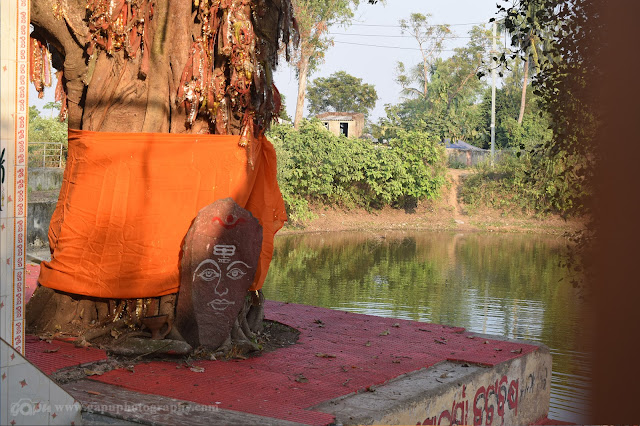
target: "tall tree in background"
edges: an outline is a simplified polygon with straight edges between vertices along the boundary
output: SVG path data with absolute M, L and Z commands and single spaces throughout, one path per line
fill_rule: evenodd
M 394 136 L 398 129 L 427 131 L 440 138 L 472 140 L 476 135 L 481 116 L 478 104 L 481 98 L 484 82 L 475 76 L 480 72 L 484 72 L 484 64 L 489 62 L 491 35 L 481 27 L 473 27 L 469 33 L 470 39 L 466 46 L 455 49 L 453 55 L 447 59 L 435 58 L 429 63 L 426 76 L 422 64 L 417 66 L 413 75 L 402 75 L 407 99 L 397 105 L 386 107 L 387 117 L 381 119 L 379 125 L 374 127 L 374 132 L 379 137 L 388 139 Z M 428 88 L 423 84 L 428 81 Z
M 422 59 L 421 63 L 408 70 L 402 62 L 398 62 L 397 69 L 398 73 L 397 82 L 403 87 L 403 94 L 407 97 L 420 97 L 427 98 L 428 92 L 429 76 L 433 65 L 442 52 L 445 39 L 451 32 L 449 25 L 433 25 L 429 24 L 430 14 L 425 15 L 418 13 L 413 13 L 408 20 L 400 20 L 400 25 L 402 32 L 410 35 L 417 41 Z
M 519 114 L 517 120 L 518 124 L 522 124 L 526 105 L 527 88 L 529 84 L 529 76 L 532 66 L 531 59 L 536 73 L 540 71 L 539 51 L 541 48 L 540 41 L 543 36 L 542 31 L 537 12 L 540 10 L 541 5 L 538 0 L 533 0 L 521 4 L 521 9 L 520 13 L 516 13 L 516 8 L 510 9 L 505 20 L 505 25 L 512 38 L 511 43 L 522 53 L 523 59 L 523 82 Z
M 346 25 L 353 16 L 353 8 L 358 6 L 360 0 L 293 0 L 294 11 L 297 21 L 300 39 L 299 48 L 295 55 L 294 62 L 298 79 L 298 90 L 294 123 L 294 127 L 298 129 L 303 116 L 308 74 L 313 72 L 324 57 L 325 51 L 332 45 L 333 41 L 328 32 L 330 27 L 336 25 Z
M 363 113 L 366 117 L 369 111 L 374 107 L 378 98 L 377 93 L 373 85 L 362 82 L 362 79 L 353 76 L 343 71 L 339 71 L 327 77 L 320 77 L 313 80 L 308 89 L 309 108 L 309 112 L 314 115 L 324 112 L 352 112 Z

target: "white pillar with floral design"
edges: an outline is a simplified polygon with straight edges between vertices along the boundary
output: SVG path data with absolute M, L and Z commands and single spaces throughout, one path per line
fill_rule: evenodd
M 0 25 L 2 29 L 2 36 L 0 40 L 0 179 L 1 185 L 0 196 L 0 336 L 20 353 L 24 353 L 24 307 L 27 189 L 27 160 L 29 40 L 29 0 L 1 0 L 0 5 Z

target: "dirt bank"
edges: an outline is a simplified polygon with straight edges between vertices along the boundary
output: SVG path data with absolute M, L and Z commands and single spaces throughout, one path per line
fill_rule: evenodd
M 466 170 L 449 169 L 448 184 L 439 200 L 422 202 L 414 211 L 388 208 L 369 212 L 363 209 L 348 210 L 321 206 L 313 208 L 316 218 L 298 226 L 286 225 L 279 234 L 307 232 L 329 232 L 359 230 L 430 230 L 512 232 L 559 234 L 580 229 L 584 226 L 584 220 L 576 219 L 566 221 L 558 216 L 537 217 L 533 216 L 506 214 L 498 210 L 490 209 L 469 209 L 459 198 L 459 189 L 462 179 L 471 172 Z

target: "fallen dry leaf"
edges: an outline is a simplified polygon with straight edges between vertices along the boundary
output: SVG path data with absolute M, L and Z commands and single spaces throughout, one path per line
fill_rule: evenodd
M 400 326 L 400 324 L 398 323 L 394 323 L 392 326 L 392 327 L 397 328 L 401 327 Z
M 101 375 L 105 372 L 92 370 L 85 368 L 84 371 L 85 375 L 88 376 L 99 375 Z
M 103 395 L 99 392 L 95 391 L 85 391 L 89 394 L 94 395 Z
M 325 353 L 316 353 L 315 355 L 316 357 L 327 358 L 336 358 L 336 355 L 329 354 Z
M 44 350 L 43 352 L 46 353 L 55 353 L 59 351 L 60 347 L 56 347 L 56 348 Z
M 438 344 L 447 344 L 446 339 L 438 340 L 439 339 L 434 339 L 434 342 Z
M 511 350 L 511 353 L 516 353 L 518 354 L 522 353 L 523 349 L 522 351 L 522 348 L 515 350 Z
M 296 376 L 295 381 L 301 383 L 308 383 L 309 380 L 302 374 L 298 374 L 300 375 Z
M 192 371 L 197 373 L 201 373 L 205 371 L 205 367 L 193 366 L 189 369 Z
M 389 329 L 388 329 L 384 331 L 379 334 L 381 336 L 385 336 L 390 334 L 390 333 Z
M 365 344 L 366 347 L 370 347 L 371 346 L 371 342 L 369 341 L 368 340 Z

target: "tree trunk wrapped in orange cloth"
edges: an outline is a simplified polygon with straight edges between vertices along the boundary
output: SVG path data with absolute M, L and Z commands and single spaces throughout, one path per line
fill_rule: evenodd
M 52 252 L 52 262 L 43 262 L 39 282 L 44 286 L 70 293 L 103 298 L 150 298 L 177 292 L 179 287 L 179 266 L 182 241 L 199 210 L 218 199 L 230 197 L 239 205 L 250 211 L 263 227 L 263 243 L 258 270 L 251 290 L 260 290 L 266 276 L 273 250 L 273 236 L 286 220 L 284 204 L 276 181 L 276 155 L 272 145 L 265 137 L 252 141 L 252 152 L 238 145 L 239 136 L 152 133 L 119 133 L 70 130 L 68 161 L 60 194 L 49 232 L 49 241 Z M 253 168 L 248 161 L 249 154 L 253 159 Z

